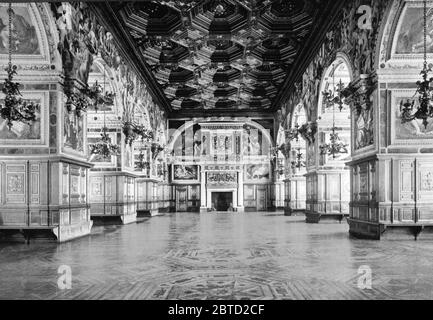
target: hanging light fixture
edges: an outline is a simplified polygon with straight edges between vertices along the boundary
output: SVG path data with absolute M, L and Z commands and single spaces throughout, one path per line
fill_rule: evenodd
M 320 146 L 320 151 L 321 155 L 332 155 L 333 159 L 335 159 L 337 154 L 341 154 L 348 153 L 348 144 L 344 144 L 341 140 L 337 132 L 338 129 L 335 124 L 335 109 L 336 103 L 339 107 L 343 105 L 338 102 L 342 102 L 341 97 L 341 90 L 338 99 L 333 98 L 329 100 L 329 95 L 330 91 L 323 92 L 325 103 L 330 103 L 329 107 L 333 107 L 333 125 L 331 129 L 330 139 L 330 143 L 325 144 Z M 335 88 L 335 68 L 333 68 L 333 88 Z M 340 85 L 342 85 L 341 78 L 340 80 Z M 331 95 L 334 96 L 333 92 Z
M 93 101 L 93 105 L 96 112 L 99 110 L 100 105 L 104 106 L 109 104 L 113 104 L 115 93 L 111 92 L 107 92 L 105 87 L 106 83 L 106 75 L 105 70 L 104 68 L 103 79 L 103 87 L 99 84 L 97 80 L 95 82 L 92 87 L 87 89 L 86 91 L 86 95 Z
M 303 161 L 304 156 L 302 152 L 300 147 L 297 148 L 296 158 L 295 160 L 291 162 L 291 164 L 293 171 L 299 170 L 304 167 L 306 166 L 304 159 Z
M 348 144 L 344 144 L 339 137 L 338 133 L 334 123 L 334 125 L 332 128 L 332 132 L 330 135 L 330 142 L 331 143 L 320 146 L 322 156 L 323 155 L 332 155 L 333 159 L 335 159 L 337 154 L 347 154 L 348 152 Z
M 104 125 L 102 129 L 101 130 L 101 140 L 97 143 L 91 146 L 91 153 L 94 154 L 100 155 L 104 158 L 107 158 L 111 156 L 118 155 L 120 150 L 119 146 L 117 144 L 113 144 L 111 143 L 111 139 L 108 134 L 108 129 L 105 124 L 105 119 L 104 120 Z M 105 114 L 104 117 L 105 118 Z
M 143 149 L 140 149 L 140 153 L 138 154 L 138 158 L 136 162 L 135 163 L 135 168 L 141 171 L 146 170 L 150 170 L 150 163 L 151 162 L 147 161 L 146 156 L 143 152 Z
M 100 155 L 104 158 L 107 158 L 114 155 L 118 155 L 120 151 L 120 147 L 116 144 L 111 143 L 111 139 L 108 134 L 108 129 L 106 125 L 105 116 L 105 110 L 104 113 L 103 118 L 104 124 L 101 130 L 101 140 L 97 143 L 91 146 L 91 153 L 94 154 Z M 104 86 L 103 90 L 105 95 L 105 68 L 104 71 Z
M 337 68 L 333 66 L 333 85 L 332 89 L 325 90 L 322 94 L 323 96 L 325 107 L 328 108 L 334 107 L 337 104 L 340 112 L 343 110 L 344 106 L 344 101 L 343 94 L 342 94 L 345 88 L 345 87 L 340 77 L 339 82 L 335 88 L 335 73 Z
M 427 1 L 423 0 L 423 6 L 424 46 L 424 62 L 422 71 L 420 73 L 422 76 L 422 80 L 416 82 L 417 88 L 415 95 L 418 95 L 419 106 L 415 106 L 416 100 L 410 101 L 409 99 L 405 102 L 401 100 L 400 108 L 402 123 L 409 122 L 415 120 L 421 120 L 426 129 L 428 125 L 428 118 L 433 118 L 433 107 L 432 103 L 433 93 L 433 89 L 431 86 L 433 78 L 428 76 L 432 70 L 432 65 L 427 63 Z
M 14 76 L 17 75 L 17 66 L 12 64 L 12 32 L 13 34 L 12 18 L 14 14 L 11 3 L 9 3 L 8 14 L 9 20 L 8 24 L 9 32 L 8 43 L 9 41 L 8 55 L 9 59 L 8 66 L 6 69 L 8 76 L 5 80 L 2 91 L 5 95 L 4 103 L 0 105 L 0 114 L 3 119 L 6 120 L 9 131 L 12 127 L 14 121 L 22 122 L 28 124 L 31 122 L 36 120 L 36 113 L 40 108 L 39 104 L 29 101 L 23 100 L 19 89 L 20 85 L 19 83 L 13 81 Z

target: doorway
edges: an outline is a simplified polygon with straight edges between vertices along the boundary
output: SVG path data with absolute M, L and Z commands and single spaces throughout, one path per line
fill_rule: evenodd
M 187 188 L 185 187 L 177 187 L 176 190 L 176 211 L 179 212 L 186 212 L 188 208 L 187 195 Z
M 257 188 L 257 210 L 260 211 L 265 211 L 267 210 L 267 206 L 266 195 L 267 197 L 266 189 L 262 188 Z
M 233 207 L 233 192 L 212 192 L 212 206 L 218 211 L 227 211 L 231 204 Z

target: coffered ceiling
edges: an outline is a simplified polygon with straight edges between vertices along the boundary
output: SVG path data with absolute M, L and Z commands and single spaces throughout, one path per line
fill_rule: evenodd
M 141 59 L 165 98 L 167 104 L 174 113 L 188 113 L 201 112 L 224 113 L 228 111 L 247 112 L 263 112 L 275 110 L 274 101 L 299 63 L 301 56 L 314 39 L 316 30 L 327 20 L 323 16 L 333 5 L 334 0 L 219 0 L 175 1 L 163 1 L 107 2 L 102 5 L 97 3 L 93 6 L 108 6 L 105 11 L 114 15 L 110 23 L 115 21 L 130 39 L 130 45 L 135 46 L 135 54 Z

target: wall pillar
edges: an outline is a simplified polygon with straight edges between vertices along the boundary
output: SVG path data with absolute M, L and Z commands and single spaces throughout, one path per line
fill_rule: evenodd
M 425 129 L 419 120 L 402 123 L 399 111 L 401 101 L 413 98 L 414 91 L 413 84 L 420 75 L 411 75 L 406 72 L 391 70 L 382 70 L 377 79 L 370 77 L 361 77 L 352 89 L 352 117 L 354 148 L 354 158 L 349 164 L 351 168 L 351 195 L 349 224 L 351 235 L 361 238 L 374 239 L 433 239 L 433 180 L 432 139 L 430 135 L 433 131 L 431 124 Z M 362 131 L 359 125 L 362 119 L 363 128 L 365 128 L 363 119 L 372 119 L 371 129 Z M 366 139 L 365 133 L 372 135 Z M 429 119 L 430 124 L 433 119 Z
M 200 212 L 203 213 L 207 212 L 208 211 L 207 204 L 206 183 L 206 173 L 204 170 L 204 166 L 201 166 L 200 169 Z
M 245 208 L 244 207 L 244 184 L 243 171 L 238 171 L 238 196 L 237 211 L 240 212 L 244 212 Z
M 40 105 L 40 112 L 35 121 L 28 124 L 13 122 L 14 137 L 4 130 L 0 134 L 1 143 L 0 148 L 0 238 L 9 241 L 29 241 L 38 240 L 62 242 L 90 234 L 92 223 L 89 212 L 88 185 L 88 174 L 92 164 L 86 160 L 87 141 L 85 132 L 86 118 L 66 109 L 62 89 L 59 83 L 58 71 L 49 72 L 35 71 L 35 81 L 30 80 L 21 90 L 24 99 L 33 100 Z M 50 123 L 50 119 L 57 120 Z

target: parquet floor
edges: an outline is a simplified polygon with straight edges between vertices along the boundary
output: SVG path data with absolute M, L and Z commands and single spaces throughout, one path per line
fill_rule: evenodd
M 433 299 L 433 243 L 428 241 L 386 242 L 364 241 L 349 238 L 347 224 L 329 224 L 309 225 L 304 223 L 302 217 L 288 217 L 274 213 L 235 213 L 213 214 L 177 213 L 148 219 L 132 225 L 94 228 L 91 236 L 58 245 L 34 243 L 29 245 L 13 244 L 0 244 L 0 299 Z M 72 273 L 72 289 L 60 290 L 57 284 L 60 265 L 70 265 Z M 372 288 L 364 290 L 358 289 L 358 267 L 368 265 L 372 271 Z

